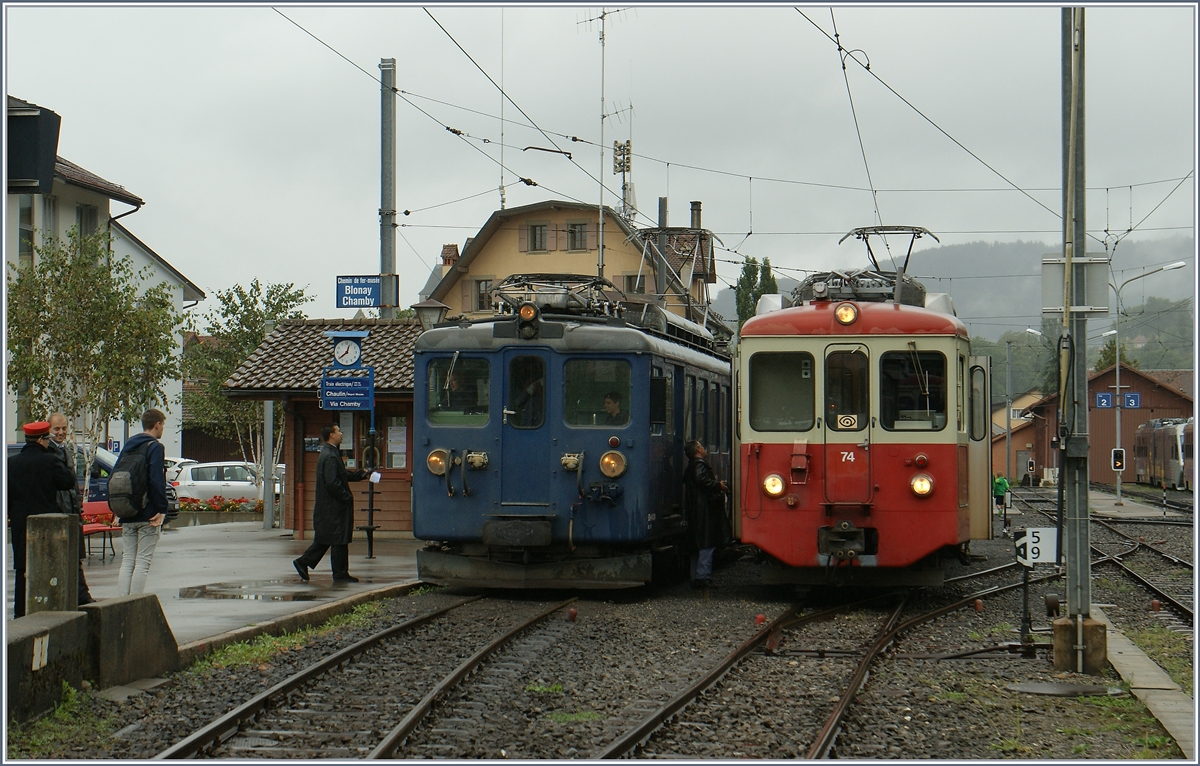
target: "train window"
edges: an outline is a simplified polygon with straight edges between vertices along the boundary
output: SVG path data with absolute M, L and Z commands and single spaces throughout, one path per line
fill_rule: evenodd
M 808 353 L 754 353 L 749 366 L 749 426 L 756 431 L 806 431 L 813 427 L 815 419 L 815 381 L 812 373 L 814 358 Z
M 665 426 L 663 434 L 667 436 L 673 436 L 676 430 L 675 415 L 675 371 L 673 367 L 666 367 L 663 371 L 663 376 L 666 381 L 665 422 Z
M 564 364 L 564 394 L 565 398 L 564 419 L 568 425 L 583 426 L 623 427 L 629 423 L 630 414 L 630 364 L 623 360 L 591 359 L 571 359 Z
M 867 426 L 869 411 L 869 368 L 867 356 L 861 350 L 835 351 L 828 353 L 825 360 L 825 378 L 826 422 L 829 429 L 837 431 L 859 431 Z
M 653 367 L 651 376 L 649 394 L 650 416 L 650 432 L 652 436 L 662 436 L 665 430 L 667 416 L 668 380 L 664 378 L 662 369 L 658 367 Z
M 488 420 L 490 381 L 490 369 L 487 359 L 464 358 L 456 356 L 434 359 L 429 363 L 427 379 L 428 418 L 430 423 L 438 425 L 484 425 Z
M 707 433 L 708 420 L 707 419 L 707 381 L 697 378 L 694 400 L 696 408 L 695 425 L 695 432 L 693 438 L 708 446 Z
M 696 378 L 692 375 L 685 376 L 683 411 L 684 416 L 683 437 L 685 441 L 695 439 L 694 429 L 693 394 L 696 383 Z
M 908 350 L 886 352 L 880 358 L 880 425 L 887 430 L 942 430 L 946 423 L 946 358 L 941 352 Z
M 509 370 L 507 405 L 508 414 L 507 419 L 508 424 L 516 428 L 535 429 L 542 425 L 545 418 L 545 362 L 538 356 L 517 356 L 510 361 Z
M 965 431 L 965 403 L 964 401 L 965 393 L 966 369 L 965 358 L 959 355 L 956 380 L 957 398 L 957 429 L 960 433 Z
M 975 366 L 971 368 L 971 440 L 980 441 L 990 434 L 990 420 L 988 416 L 989 404 L 985 396 L 986 386 L 986 373 L 982 367 Z

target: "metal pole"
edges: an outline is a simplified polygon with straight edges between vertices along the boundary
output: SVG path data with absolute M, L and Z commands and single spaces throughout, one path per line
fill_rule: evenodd
M 263 480 L 263 529 L 272 529 L 274 525 L 275 498 L 274 496 L 275 476 L 273 419 L 273 401 L 268 400 L 264 402 L 263 444 Z M 264 323 L 264 337 L 271 334 L 275 327 L 275 322 L 269 320 Z
M 1013 474 L 1011 468 L 1011 411 L 1012 407 L 1011 386 L 1011 340 L 1006 340 L 1006 436 L 1005 440 L 1006 456 L 1006 469 L 1005 478 L 1011 480 Z
M 1115 428 L 1115 445 L 1116 449 L 1121 449 L 1122 402 L 1123 398 L 1121 393 L 1120 376 L 1121 365 L 1119 335 L 1120 299 L 1118 291 L 1117 302 L 1117 316 L 1115 324 L 1116 328 L 1114 336 L 1116 366 L 1115 371 L 1115 411 L 1116 415 Z M 1123 507 L 1122 492 L 1122 471 L 1116 471 L 1116 499 L 1114 505 Z
M 1087 395 L 1086 314 L 1072 311 L 1072 305 L 1086 305 L 1084 263 L 1074 263 L 1074 256 L 1086 252 L 1086 200 L 1085 195 L 1084 8 L 1063 8 L 1064 86 L 1069 89 L 1069 124 L 1066 131 L 1068 140 L 1065 184 L 1069 203 L 1064 213 L 1066 241 L 1064 321 L 1064 382 L 1069 375 L 1071 386 L 1060 385 L 1066 440 L 1065 465 L 1060 469 L 1064 483 L 1064 524 L 1068 595 L 1068 614 L 1081 620 L 1090 616 L 1090 531 L 1088 522 L 1088 430 L 1086 400 Z M 1077 671 L 1083 672 L 1082 662 Z
M 380 271 L 382 279 L 382 305 L 380 311 L 380 318 L 391 319 L 394 315 L 394 308 L 398 305 L 395 260 L 395 58 L 382 59 L 379 67 L 381 71 L 381 191 L 380 224 Z
M 605 107 L 605 33 L 606 13 L 602 11 L 600 15 L 601 26 L 600 39 L 602 56 L 601 67 L 601 88 L 600 151 L 600 202 L 598 208 L 598 258 L 597 273 L 600 278 L 604 278 L 604 199 L 605 145 L 604 137 Z

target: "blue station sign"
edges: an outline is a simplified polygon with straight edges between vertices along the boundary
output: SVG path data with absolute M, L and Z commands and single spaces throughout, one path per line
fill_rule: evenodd
M 1095 408 L 1114 408 L 1113 398 L 1113 394 L 1108 392 L 1096 392 L 1096 399 Z
M 363 308 L 380 307 L 382 303 L 382 275 L 360 275 L 358 276 L 338 276 L 336 286 L 337 308 Z
M 1123 401 L 1122 406 L 1126 409 L 1140 409 L 1140 393 L 1136 392 L 1123 393 Z
M 374 402 L 373 369 L 368 376 L 360 377 L 323 375 L 320 382 L 320 403 L 323 410 L 372 410 Z

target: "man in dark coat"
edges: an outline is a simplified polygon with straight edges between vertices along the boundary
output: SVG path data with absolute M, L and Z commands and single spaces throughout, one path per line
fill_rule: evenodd
M 85 557 L 84 537 L 82 533 L 83 521 L 82 517 L 83 505 L 82 497 L 76 484 L 69 490 L 60 490 L 57 494 L 59 508 L 61 513 L 78 515 L 80 524 L 79 551 L 80 564 L 78 574 L 78 602 L 80 606 L 92 603 L 96 600 L 91 595 L 86 580 L 82 562 Z M 49 417 L 51 442 L 50 449 L 70 470 L 75 471 L 74 449 L 65 443 L 69 427 L 68 421 L 64 413 L 56 412 Z
M 13 548 L 14 582 L 14 618 L 26 615 L 26 523 L 28 516 L 59 513 L 57 492 L 77 486 L 75 473 L 66 467 L 50 449 L 50 424 L 46 420 L 27 424 L 23 427 L 26 443 L 21 452 L 8 458 L 7 493 L 7 511 Z
M 692 548 L 691 583 L 694 588 L 715 588 L 711 581 L 713 554 L 716 547 L 728 541 L 729 537 L 727 517 L 725 509 L 725 493 L 728 489 L 726 481 L 717 479 L 706 461 L 707 452 L 699 441 L 691 440 L 685 446 L 685 453 L 689 460 L 684 476 L 684 511 L 688 527 L 686 537 Z
M 353 532 L 353 495 L 348 485 L 349 481 L 361 481 L 369 475 L 363 470 L 349 471 L 344 467 L 339 448 L 344 436 L 337 425 L 325 425 L 321 433 L 323 443 L 317 462 L 316 471 L 312 545 L 293 563 L 302 580 L 309 580 L 308 570 L 317 566 L 328 550 L 333 549 L 330 557 L 334 582 L 359 582 L 348 571 L 348 548 Z

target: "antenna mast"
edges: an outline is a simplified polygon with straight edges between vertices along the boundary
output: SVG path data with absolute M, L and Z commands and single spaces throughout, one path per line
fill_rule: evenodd
M 506 203 L 504 177 L 504 129 L 505 125 L 504 116 L 504 107 L 505 103 L 504 88 L 504 11 L 503 6 L 500 10 L 500 111 L 500 184 L 499 189 L 501 210 L 505 209 Z
M 599 143 L 600 153 L 600 199 L 598 209 L 598 255 L 597 274 L 599 278 L 604 278 L 604 181 L 605 159 L 604 155 L 605 145 L 604 133 L 605 109 L 605 27 L 607 12 L 602 9 L 599 18 L 601 25 L 599 40 L 601 45 L 601 82 L 600 139 Z

